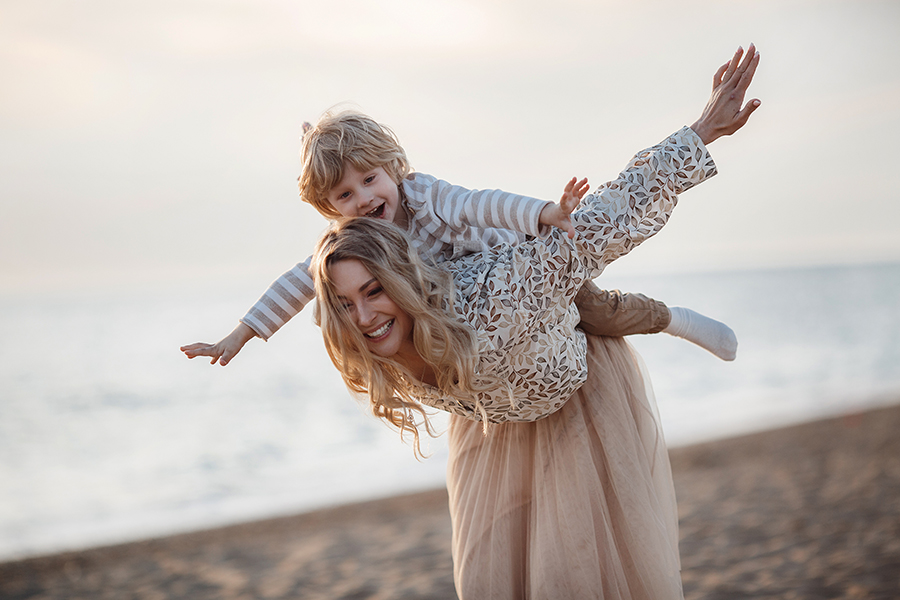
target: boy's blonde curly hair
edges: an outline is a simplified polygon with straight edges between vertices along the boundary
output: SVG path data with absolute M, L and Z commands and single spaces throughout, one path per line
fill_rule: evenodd
M 301 174 L 298 180 L 301 199 L 315 207 L 325 218 L 334 219 L 341 217 L 325 196 L 342 179 L 346 162 L 361 172 L 382 166 L 398 186 L 411 170 L 406 154 L 394 133 L 387 127 L 378 123 L 366 115 L 352 110 L 326 112 L 318 122 L 304 133 L 301 154 Z

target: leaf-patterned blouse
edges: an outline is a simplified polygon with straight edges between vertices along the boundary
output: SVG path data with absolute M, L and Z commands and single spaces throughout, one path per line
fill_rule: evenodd
M 716 174 L 716 166 L 700 138 L 686 126 L 658 144 L 636 154 L 618 178 L 603 185 L 585 199 L 571 217 L 578 235 L 573 240 L 556 228 L 545 238 L 531 240 L 512 247 L 508 244 L 441 264 L 454 276 L 455 292 L 454 310 L 458 318 L 476 329 L 479 356 L 478 375 L 489 374 L 506 384 L 477 398 L 489 422 L 534 421 L 557 411 L 587 378 L 585 334 L 576 329 L 580 317 L 572 299 L 586 281 L 599 275 L 607 265 L 662 229 L 677 202 L 677 195 Z M 447 398 L 435 387 L 416 382 L 410 391 L 422 404 L 481 421 L 482 412 L 471 399 Z

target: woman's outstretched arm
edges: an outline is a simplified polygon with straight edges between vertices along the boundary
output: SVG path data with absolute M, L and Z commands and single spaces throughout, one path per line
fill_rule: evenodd
M 760 56 L 754 44 L 750 44 L 747 52 L 742 61 L 743 49 L 739 47 L 732 59 L 720 67 L 714 75 L 712 94 L 700 117 L 691 127 L 706 146 L 720 137 L 733 134 L 747 123 L 750 116 L 761 104 L 760 99 L 753 99 L 743 105 L 744 96 L 752 80 L 759 62 Z

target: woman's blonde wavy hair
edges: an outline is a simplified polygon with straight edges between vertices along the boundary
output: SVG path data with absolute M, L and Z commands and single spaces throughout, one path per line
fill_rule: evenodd
M 412 335 L 416 351 L 433 370 L 437 378 L 437 388 L 450 397 L 468 399 L 475 405 L 486 425 L 486 415 L 477 397 L 478 392 L 496 389 L 499 385 L 492 379 L 476 378 L 475 373 L 478 357 L 474 329 L 453 317 L 453 281 L 449 273 L 423 261 L 400 229 L 386 221 L 362 217 L 335 220 L 318 241 L 311 266 L 316 292 L 315 318 L 321 328 L 327 352 L 350 391 L 368 397 L 373 414 L 399 430 L 402 439 L 411 433 L 416 456 L 422 456 L 416 419 L 417 413 L 429 435 L 434 436 L 425 411 L 413 395 L 419 374 L 410 372 L 392 358 L 378 356 L 369 351 L 365 339 L 337 294 L 330 267 L 341 260 L 357 260 L 368 270 L 398 307 L 410 316 L 413 324 Z
M 398 186 L 411 170 L 406 154 L 394 133 L 387 127 L 356 111 L 326 112 L 318 122 L 304 132 L 301 154 L 301 173 L 298 182 L 301 199 L 310 204 L 329 220 L 341 217 L 328 200 L 326 194 L 339 183 L 344 174 L 345 164 L 349 164 L 361 172 L 382 166 Z

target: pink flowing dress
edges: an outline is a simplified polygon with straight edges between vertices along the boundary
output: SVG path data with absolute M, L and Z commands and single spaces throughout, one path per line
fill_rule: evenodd
M 499 248 L 442 264 L 455 276 L 457 316 L 475 328 L 479 347 L 478 374 L 490 374 L 506 384 L 499 390 L 467 399 L 442 397 L 440 391 L 422 384 L 414 393 L 422 403 L 451 412 L 448 473 L 455 582 L 460 598 L 520 599 L 525 598 L 682 599 L 676 506 L 670 466 L 649 380 L 638 355 L 624 339 L 588 336 L 576 328 L 579 313 L 571 303 L 577 291 L 608 264 L 660 230 L 677 202 L 677 195 L 715 173 L 715 166 L 698 137 L 687 127 L 657 145 L 637 154 L 619 179 L 584 199 L 583 206 L 571 216 L 578 234 L 573 241 L 557 230 L 547 238 Z

